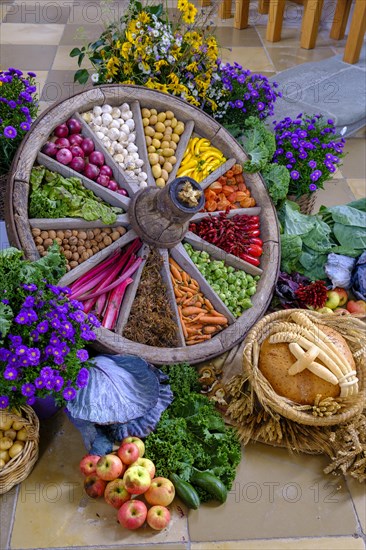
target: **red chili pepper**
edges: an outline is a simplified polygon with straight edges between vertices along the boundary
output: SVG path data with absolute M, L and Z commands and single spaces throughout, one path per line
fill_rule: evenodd
M 251 264 L 255 266 L 259 266 L 260 265 L 260 261 L 258 259 L 246 254 L 241 254 L 240 257 L 242 260 L 246 261 Z
M 263 242 L 260 238 L 256 237 L 254 237 L 249 239 L 249 243 L 257 245 L 261 247 L 263 246 Z
M 253 244 L 246 248 L 246 253 L 250 255 L 255 257 L 259 257 L 261 256 L 263 252 L 262 247 L 261 247 L 257 245 Z
M 249 237 L 259 237 L 260 235 L 260 231 L 259 229 L 255 229 L 253 230 L 247 232 L 249 233 L 247 233 Z

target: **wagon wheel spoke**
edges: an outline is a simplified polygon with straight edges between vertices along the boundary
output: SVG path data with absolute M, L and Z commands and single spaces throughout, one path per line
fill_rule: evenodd
M 185 340 L 182 328 L 182 325 L 179 313 L 175 296 L 174 289 L 171 277 L 169 263 L 169 253 L 167 249 L 158 249 L 163 259 L 162 277 L 166 286 L 169 302 L 172 309 L 174 320 L 177 325 L 177 330 L 178 346 L 185 346 Z

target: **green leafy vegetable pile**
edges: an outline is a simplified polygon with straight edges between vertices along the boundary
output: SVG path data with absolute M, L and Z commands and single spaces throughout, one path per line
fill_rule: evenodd
M 318 215 L 305 215 L 300 213 L 299 205 L 290 201 L 285 201 L 279 210 L 278 215 L 281 225 L 282 232 L 281 237 L 281 270 L 290 273 L 297 272 L 313 280 L 323 280 L 327 278 L 324 268 L 329 253 L 333 253 L 356 257 L 362 253 L 366 246 L 366 199 L 361 199 L 347 205 L 337 206 L 329 208 L 322 207 Z
M 169 382 L 174 395 L 174 401 L 163 414 L 154 432 L 145 439 L 146 455 L 156 464 L 157 475 L 167 477 L 172 473 L 177 473 L 184 481 L 189 481 L 193 467 L 202 470 L 208 470 L 222 481 L 229 491 L 236 474 L 236 468 L 241 458 L 241 447 L 237 436 L 233 429 L 226 426 L 222 417 L 216 410 L 214 404 L 204 395 L 197 393 L 200 387 L 196 370 L 188 364 L 176 364 L 161 368 L 169 377 Z M 203 490 L 198 488 L 199 495 L 202 502 L 210 500 L 211 496 Z
M 122 209 L 111 206 L 104 202 L 91 191 L 84 187 L 80 180 L 75 177 L 66 178 L 57 173 L 48 170 L 42 166 L 37 166 L 32 169 L 30 180 L 31 188 L 29 207 L 29 218 L 49 218 L 80 217 L 86 220 L 91 221 L 100 219 L 106 224 L 111 224 L 115 222 L 118 214 L 123 213 Z

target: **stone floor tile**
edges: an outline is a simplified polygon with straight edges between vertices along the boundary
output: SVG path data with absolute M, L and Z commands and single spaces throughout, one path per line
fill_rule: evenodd
M 13 67 L 19 68 L 20 70 L 27 71 L 27 70 L 36 72 L 43 71 L 47 72 L 51 67 L 57 51 L 57 45 L 49 45 L 45 47 L 41 45 L 30 45 L 26 46 L 18 44 L 3 44 L 1 47 L 1 56 L 2 66 Z
M 50 24 L 44 25 L 16 23 L 3 23 L 1 26 L 1 43 L 4 44 L 20 45 L 24 46 L 37 45 L 50 46 L 58 44 L 61 38 L 65 26 L 61 24 Z
M 232 49 L 224 48 L 222 52 L 222 57 L 223 61 L 233 63 L 235 61 L 244 67 L 254 72 L 269 71 L 274 71 L 274 67 L 262 47 L 233 47 Z
M 295 550 L 364 550 L 365 547 L 362 538 L 344 537 L 325 537 L 323 538 L 307 538 L 285 539 L 275 539 L 236 541 L 206 543 L 192 543 L 191 550 Z
M 15 2 L 11 7 L 6 15 L 3 19 L 4 23 L 43 24 L 65 24 L 68 20 L 73 5 L 70 1 L 69 5 L 64 3 L 50 1 L 46 3 L 35 2 Z

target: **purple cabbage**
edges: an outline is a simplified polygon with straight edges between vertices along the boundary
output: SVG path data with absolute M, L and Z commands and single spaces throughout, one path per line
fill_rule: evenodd
M 275 294 L 280 301 L 282 305 L 285 309 L 292 308 L 302 307 L 296 296 L 296 291 L 300 285 L 306 285 L 310 283 L 310 279 L 296 272 L 291 274 L 287 274 L 286 272 L 280 272 L 276 286 Z
M 366 251 L 359 257 L 357 261 L 354 269 L 352 273 L 351 284 L 351 289 L 354 295 L 359 299 L 366 301 Z

